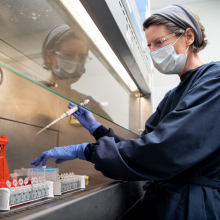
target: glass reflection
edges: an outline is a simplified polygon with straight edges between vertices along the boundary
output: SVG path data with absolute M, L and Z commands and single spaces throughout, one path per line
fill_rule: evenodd
M 85 63 L 90 61 L 92 59 L 88 55 L 88 48 L 77 35 L 73 30 L 71 30 L 69 26 L 65 24 L 61 24 L 56 26 L 50 30 L 44 41 L 42 50 L 44 62 L 44 69 L 51 70 L 54 75 L 61 79 L 72 79 L 72 81 L 78 81 L 85 72 Z
M 53 90 L 63 96 L 76 102 L 82 101 L 90 97 L 92 101 L 88 106 L 89 109 L 131 131 L 138 133 L 139 123 L 139 101 L 131 92 L 125 89 L 112 70 L 111 63 L 110 65 L 102 58 L 98 50 L 94 47 L 93 43 L 87 40 L 88 38 L 78 26 L 77 21 L 70 16 L 68 18 L 62 14 L 62 9 L 56 1 L 37 0 L 33 1 L 23 0 L 17 1 L 1 0 L 0 5 L 4 13 L 0 16 L 2 20 L 0 23 L 1 36 L 0 37 L 0 61 L 33 80 Z M 59 114 L 67 110 L 68 101 L 64 99 L 60 103 Z
M 55 26 L 49 31 L 44 40 L 42 48 L 43 65 L 45 69 L 50 71 L 51 75 L 47 81 L 41 81 L 46 87 L 48 85 L 48 81 L 55 82 L 58 86 L 58 91 L 62 94 L 74 101 L 78 102 L 82 101 L 87 98 L 88 95 L 77 92 L 74 88 L 74 84 L 79 81 L 83 74 L 86 74 L 86 64 L 90 62 L 92 59 L 89 55 L 89 50 L 87 46 L 81 39 L 78 35 L 76 31 L 72 29 L 66 24 L 61 24 Z M 90 96 L 88 97 L 92 100 L 92 104 L 88 106 L 92 110 L 101 115 L 111 120 L 112 120 L 110 116 L 104 112 L 102 107 Z M 72 116 L 72 124 L 78 124 L 77 120 Z

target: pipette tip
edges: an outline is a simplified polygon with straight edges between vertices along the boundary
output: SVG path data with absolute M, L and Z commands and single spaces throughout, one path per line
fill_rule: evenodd
M 43 131 L 44 129 L 45 131 L 45 128 L 36 133 L 36 135 L 37 135 Z

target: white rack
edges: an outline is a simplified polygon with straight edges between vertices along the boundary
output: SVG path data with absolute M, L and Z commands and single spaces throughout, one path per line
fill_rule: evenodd
M 54 187 L 54 183 L 51 181 L 44 181 L 46 182 L 23 186 L 10 188 L 0 188 L 0 211 L 6 211 L 10 210 L 11 207 L 38 200 L 45 198 L 55 197 L 54 196 L 53 191 Z
M 58 175 L 59 170 L 56 168 L 38 169 L 34 168 L 35 169 L 23 169 L 21 173 L 20 170 L 15 170 L 18 175 L 23 174 L 21 175 L 25 174 L 29 177 L 24 181 L 20 178 L 18 182 L 15 178 L 13 181 L 13 185 L 16 187 L 10 187 L 12 184 L 8 185 L 6 180 L 6 184 L 9 188 L 0 188 L 0 211 L 6 211 L 11 209 L 9 208 L 19 205 L 27 203 L 45 198 L 51 198 L 55 195 L 59 196 L 63 193 L 78 189 L 82 189 L 85 188 L 85 183 L 86 175 L 76 175 L 73 173 L 68 173 L 70 174 L 65 173 L 60 175 Z M 23 185 L 24 182 L 28 183 L 28 179 L 31 179 L 31 185 Z M 19 186 L 17 186 L 19 181 Z
M 76 175 L 72 174 L 74 175 L 70 175 L 58 180 L 55 180 L 54 183 L 54 195 L 61 195 L 63 193 L 74 190 L 82 188 L 82 189 L 85 188 L 85 182 L 86 176 L 82 175 Z

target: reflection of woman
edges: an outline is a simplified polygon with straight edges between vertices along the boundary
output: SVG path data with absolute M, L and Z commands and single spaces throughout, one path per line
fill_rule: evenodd
M 146 219 L 176 220 L 220 219 L 220 211 L 219 207 L 220 201 L 220 141 L 219 137 L 220 125 L 219 111 L 220 107 L 220 62 L 212 62 L 205 65 L 196 54 L 205 47 L 207 43 L 205 39 L 204 28 L 200 22 L 198 16 L 182 5 L 175 4 L 167 7 L 154 14 L 144 22 L 144 27 L 148 44 L 155 67 L 164 74 L 179 74 L 180 82 L 178 86 L 167 93 L 155 112 L 146 122 L 145 130 L 139 138 L 124 140 L 116 136 L 112 130 L 108 130 L 94 120 L 90 113 L 81 108 L 74 114 L 81 123 L 85 127 L 95 136 L 97 143 L 75 145 L 53 149 L 45 152 L 31 164 L 37 165 L 43 160 L 44 165 L 49 157 L 59 158 L 57 162 L 62 162 L 68 159 L 78 158 L 90 161 L 95 164 L 95 168 L 100 171 L 106 176 L 114 179 L 133 180 L 152 180 L 144 186 L 146 193 L 143 202 L 143 210 L 146 214 Z
M 42 52 L 43 54 L 45 68 L 52 71 L 53 74 L 57 77 L 61 79 L 75 79 L 75 81 L 79 80 L 82 74 L 85 73 L 85 63 L 90 61 L 91 58 L 88 57 L 88 50 L 87 46 L 83 43 L 75 33 L 67 24 L 61 24 L 63 25 L 58 25 L 51 29 L 44 40 Z
M 49 80 L 57 83 L 58 85 L 57 91 L 63 95 L 77 102 L 82 101 L 88 97 L 88 96 L 79 93 L 75 90 L 70 88 L 74 88 L 74 84 L 72 87 L 71 85 L 77 82 L 86 71 L 85 64 L 92 59 L 88 56 L 88 48 L 85 44 L 70 27 L 66 24 L 62 24 L 54 27 L 49 31 L 44 41 L 42 49 L 42 53 L 44 61 L 44 68 L 53 71 Z M 105 117 L 110 118 L 102 109 L 95 100 L 91 97 L 89 97 L 91 100 L 90 108 Z

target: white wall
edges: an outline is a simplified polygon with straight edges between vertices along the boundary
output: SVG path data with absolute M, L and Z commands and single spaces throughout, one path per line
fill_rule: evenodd
M 220 30 L 219 26 L 220 18 L 220 1 L 205 1 L 207 2 L 202 2 L 190 4 L 185 4 L 199 16 L 201 21 L 205 28 L 205 32 L 208 40 L 208 44 L 204 50 L 199 53 L 200 58 L 206 63 L 213 61 L 220 61 Z M 176 86 L 180 81 L 178 75 L 166 75 L 160 73 L 154 68 L 153 72 L 154 80 L 154 91 L 153 95 L 154 103 L 154 110 L 159 102 L 163 97 L 167 91 Z M 159 8 L 152 11 L 152 14 L 160 9 Z M 173 1 L 174 4 L 177 1 Z

